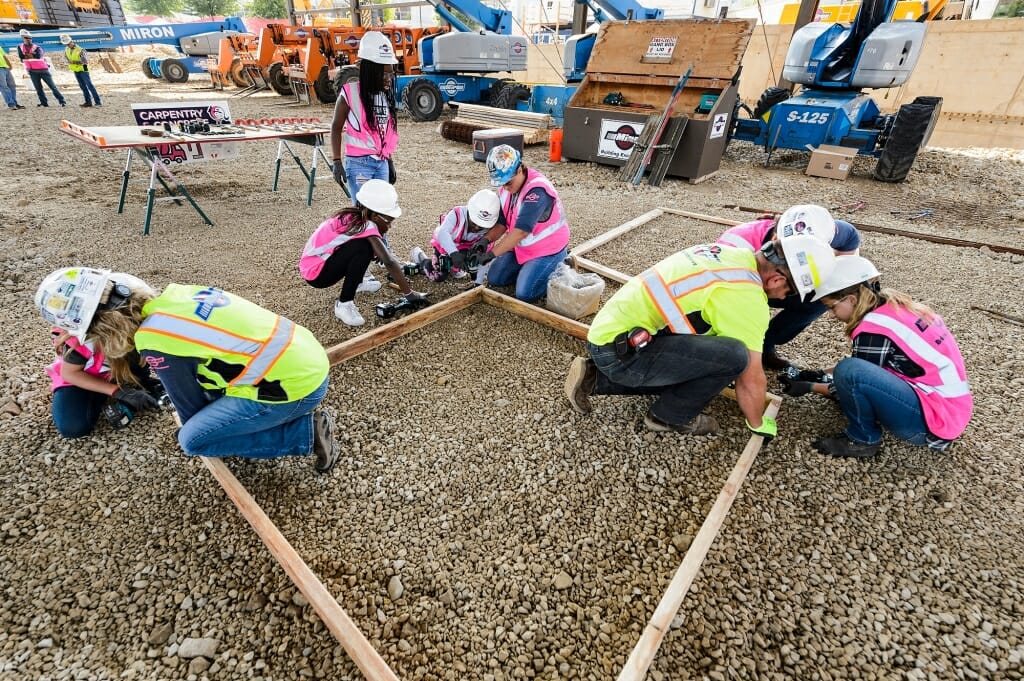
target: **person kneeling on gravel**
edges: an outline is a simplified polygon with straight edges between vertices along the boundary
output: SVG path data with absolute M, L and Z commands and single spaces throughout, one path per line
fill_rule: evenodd
M 87 340 L 59 327 L 51 329 L 56 358 L 46 369 L 53 393 L 52 416 L 56 427 L 61 436 L 68 439 L 83 437 L 92 433 L 101 415 L 110 405 L 118 427 L 141 411 L 158 407 L 157 397 L 164 393 L 158 381 L 154 379 L 137 353 L 133 351 L 122 360 L 109 362 L 94 341 Z M 110 276 L 133 289 L 148 289 L 145 283 L 133 276 L 116 272 Z
M 908 443 L 942 452 L 964 432 L 973 412 L 973 399 L 967 379 L 963 359 L 953 335 L 938 314 L 901 292 L 879 287 L 879 272 L 871 262 L 859 256 L 838 257 L 835 269 L 816 291 L 815 300 L 821 300 L 834 317 L 845 324 L 845 330 L 853 343 L 852 357 L 841 360 L 832 371 L 791 371 L 778 376 L 786 395 L 799 396 L 812 392 L 836 398 L 849 423 L 843 433 L 819 439 L 813 445 L 822 453 L 836 457 L 869 458 L 880 451 L 883 427 Z
M 433 247 L 433 258 L 429 258 L 420 247 L 414 247 L 410 253 L 410 260 L 420 266 L 430 280 L 437 282 L 445 281 L 449 276 L 458 279 L 466 277 L 468 268 L 476 269 L 473 262 L 474 248 L 497 221 L 500 213 L 500 202 L 497 194 L 489 190 L 480 190 L 473 195 L 466 206 L 456 206 L 440 217 L 440 224 L 434 231 L 431 243 Z M 482 283 L 484 272 L 478 271 L 477 283 Z
M 308 239 L 299 262 L 300 273 L 308 284 L 316 288 L 327 288 L 342 282 L 342 287 L 334 307 L 334 315 L 347 326 L 362 326 L 365 322 L 353 301 L 371 261 L 375 258 L 385 265 L 407 300 L 418 305 L 429 302 L 424 294 L 414 291 L 403 272 L 403 264 L 390 251 L 384 239 L 394 220 L 402 214 L 395 188 L 383 180 L 372 179 L 365 182 L 356 194 L 356 206 L 342 209 L 320 225 Z
M 792 289 L 808 299 L 816 286 L 830 273 L 836 258 L 828 245 L 813 236 L 798 235 L 772 241 L 757 252 L 715 244 L 698 245 L 681 251 L 665 259 L 626 283 L 600 310 L 590 326 L 587 343 L 591 359 L 577 357 L 572 361 L 564 389 L 573 408 L 582 415 L 591 412 L 591 395 L 657 395 L 643 422 L 651 431 L 671 431 L 698 435 L 718 432 L 714 417 L 701 413 L 715 395 L 735 380 L 737 401 L 750 430 L 769 440 L 777 434 L 775 420 L 763 416 L 767 384 L 760 355 L 769 320 L 768 298 L 782 298 Z
M 185 454 L 211 457 L 234 456 L 257 458 L 315 454 L 315 470 L 327 473 L 337 460 L 338 446 L 333 437 L 334 421 L 324 409 L 317 409 L 327 392 L 329 363 L 326 353 L 310 331 L 242 298 L 213 287 L 171 284 L 159 294 L 141 281 L 97 269 L 80 267 L 59 269 L 42 280 L 34 300 L 46 321 L 91 344 L 105 356 L 119 382 L 131 374 L 130 359 L 136 351 L 162 384 L 182 423 L 177 438 Z
M 861 239 L 860 234 L 851 223 L 834 219 L 826 208 L 815 205 L 797 205 L 789 208 L 777 220 L 772 216 L 764 216 L 755 221 L 734 226 L 723 232 L 716 243 L 756 251 L 777 235 L 788 234 L 811 234 L 831 245 L 836 255 L 858 255 Z M 771 318 L 766 334 L 761 358 L 765 369 L 778 370 L 791 366 L 788 360 L 777 354 L 776 347 L 792 340 L 825 312 L 825 307 L 818 301 L 804 301 L 792 292 L 783 299 L 769 299 L 769 306 L 781 310 Z

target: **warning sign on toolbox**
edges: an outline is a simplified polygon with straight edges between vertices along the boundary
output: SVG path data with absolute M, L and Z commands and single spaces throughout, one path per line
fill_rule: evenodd
M 623 160 L 628 159 L 636 142 L 644 129 L 644 123 L 640 123 L 602 119 L 597 155 L 600 157 Z
M 663 37 L 653 36 L 650 41 L 646 53 L 640 61 L 647 63 L 667 63 L 671 62 L 672 55 L 677 42 L 677 38 L 673 36 L 667 36 Z
M 191 121 L 205 121 L 209 123 L 221 123 L 231 120 L 229 108 L 226 101 L 197 101 L 195 102 L 161 103 L 133 103 L 131 107 L 136 123 L 141 126 L 170 127 L 172 134 L 178 130 L 181 124 Z M 215 160 L 226 160 L 235 159 L 240 156 L 240 143 L 198 140 L 184 144 L 174 144 L 162 143 L 148 149 L 166 165 Z

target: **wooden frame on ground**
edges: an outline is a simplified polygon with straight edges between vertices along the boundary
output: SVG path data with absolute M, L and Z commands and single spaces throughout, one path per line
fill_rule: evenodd
M 360 671 L 371 681 L 397 681 L 397 677 L 317 576 L 308 566 L 244 487 L 219 458 L 203 458 L 204 463 L 295 585 L 310 603 L 327 628 L 344 648 Z M 693 541 L 647 627 L 619 677 L 620 681 L 628 679 L 642 679 L 712 544 L 743 481 L 763 443 L 762 436 L 752 435 Z M 334 366 L 478 303 L 489 304 L 584 341 L 590 327 L 579 322 L 482 287 L 477 287 L 327 349 L 330 364 Z M 782 400 L 776 396 L 768 396 L 764 416 L 774 418 Z M 735 394 L 728 390 L 723 394 L 735 400 Z M 656 217 L 663 212 L 679 212 L 659 208 Z

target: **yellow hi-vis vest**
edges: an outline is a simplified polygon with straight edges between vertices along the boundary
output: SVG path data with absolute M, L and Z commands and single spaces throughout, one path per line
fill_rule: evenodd
M 65 56 L 69 66 L 69 70 L 73 72 L 79 72 L 87 70 L 86 64 L 82 60 L 82 48 L 77 45 L 73 48 L 69 47 L 65 48 Z
M 663 260 L 626 283 L 597 314 L 590 327 L 588 341 L 596 345 L 606 345 L 622 333 L 641 326 L 653 335 L 667 327 L 673 334 L 705 334 L 730 337 L 742 341 L 750 351 L 761 352 L 770 316 L 762 281 L 758 273 L 755 255 L 751 251 L 715 244 L 704 244 L 685 249 Z
M 1 47 L 0 49 L 0 68 L 11 69 L 11 65 L 5 53 Z
M 138 352 L 147 351 L 199 359 L 198 380 L 207 389 L 224 389 L 225 395 L 264 402 L 291 402 L 304 398 L 320 386 L 327 377 L 329 364 L 326 352 L 310 331 L 249 301 L 216 288 L 170 284 L 163 293 L 143 306 L 143 322 L 133 338 Z

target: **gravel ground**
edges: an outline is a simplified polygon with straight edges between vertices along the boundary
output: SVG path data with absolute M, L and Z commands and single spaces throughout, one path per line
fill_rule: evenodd
M 718 398 L 710 408 L 725 428 L 717 437 L 654 436 L 641 426 L 644 399 L 596 399 L 594 415 L 577 417 L 560 396 L 564 371 L 581 343 L 494 309 L 478 305 L 334 369 L 328 402 L 339 412 L 344 455 L 332 476 L 316 476 L 305 459 L 228 463 L 402 679 L 608 679 L 619 671 L 747 439 L 736 405 Z M 308 209 L 299 172 L 287 170 L 279 193 L 270 193 L 274 145 L 246 144 L 241 160 L 192 167 L 180 173 L 217 225 L 207 228 L 189 208 L 158 205 L 150 237 L 142 238 L 143 191 L 133 184 L 124 215 L 114 212 L 124 154 L 94 150 L 56 132 L 62 115 L 84 125 L 130 124 L 129 103 L 224 96 L 143 80 L 139 74 L 98 75 L 102 109 L 29 109 L 0 115 L 4 172 L 0 341 L 9 350 L 0 378 L 0 679 L 356 679 L 359 673 L 201 464 L 179 454 L 167 415 L 146 414 L 124 430 L 64 442 L 52 426 L 43 367 L 50 359 L 46 331 L 30 301 L 38 280 L 55 267 L 79 262 L 137 273 L 159 287 L 171 281 L 218 284 L 309 326 L 327 347 L 357 335 L 329 313 L 335 291 L 315 291 L 298 279 L 296 258 L 311 229 L 345 201 L 325 177 Z M 781 436 L 762 451 L 651 670 L 652 679 L 1024 679 L 1024 492 L 1022 488 L 1024 329 L 970 308 L 972 304 L 1021 317 L 1022 258 L 866 233 L 863 252 L 876 260 L 887 282 L 938 308 L 959 338 L 975 390 L 977 415 L 953 450 L 937 455 L 887 439 L 881 456 L 865 463 L 822 459 L 809 442 L 842 426 L 837 409 L 813 398 L 787 399 L 780 417 Z M 854 220 L 1024 248 L 1021 196 L 1024 156 L 1020 152 L 927 150 L 904 185 L 875 184 L 863 159 L 846 182 L 805 177 L 806 154 L 777 155 L 767 170 L 760 149 L 734 146 L 718 175 L 696 186 L 669 179 L 661 188 L 626 188 L 611 169 L 585 164 L 550 164 L 541 146 L 526 155 L 560 187 L 578 244 L 660 205 L 745 220 L 751 216 L 723 205 L 777 208 L 809 200 L 831 207 L 864 201 Z M 436 216 L 483 185 L 484 172 L 465 146 L 439 139 L 434 125 L 403 120 L 397 161 L 403 214 L 392 233 L 396 252 L 427 243 Z M 717 226 L 667 215 L 590 255 L 631 273 L 680 247 L 715 236 Z M 784 351 L 802 364 L 828 367 L 848 348 L 837 325 L 822 320 Z M 231 100 L 232 113 L 249 117 L 295 115 L 278 97 Z M 372 328 L 372 305 L 396 296 L 386 291 L 356 299 Z M 908 222 L 889 212 L 933 208 L 935 217 Z M 441 300 L 458 287 L 423 285 Z M 68 73 L 59 82 L 80 101 Z

